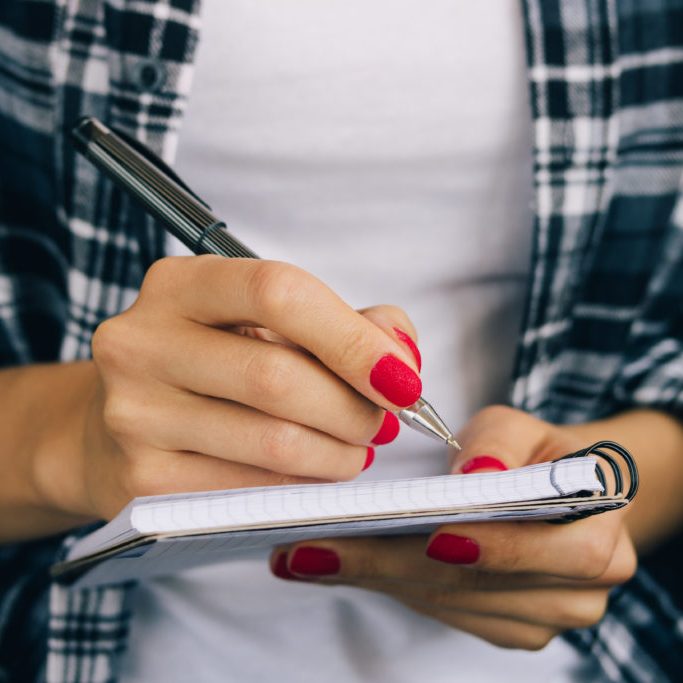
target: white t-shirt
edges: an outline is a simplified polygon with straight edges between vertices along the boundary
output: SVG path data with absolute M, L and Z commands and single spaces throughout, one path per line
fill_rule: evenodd
M 396 0 L 203 0 L 204 24 L 197 57 L 195 83 L 180 144 L 177 170 L 228 223 L 232 232 L 263 257 L 291 261 L 322 278 L 354 307 L 390 302 L 406 309 L 420 332 L 425 395 L 455 429 L 485 404 L 506 401 L 530 266 L 532 216 L 531 120 L 528 108 L 521 14 L 516 0 L 492 3 Z M 132 626 L 131 649 L 124 661 L 123 683 L 163 682 L 328 681 L 450 682 L 455 681 L 568 681 L 579 656 L 558 639 L 541 653 L 502 650 L 417 614 L 380 594 L 281 581 L 271 576 L 263 552 L 151 582 L 139 588 Z M 396 443 L 380 448 L 366 479 L 444 473 L 447 453 L 439 444 L 404 428 Z M 173 241 L 170 253 L 184 253 Z

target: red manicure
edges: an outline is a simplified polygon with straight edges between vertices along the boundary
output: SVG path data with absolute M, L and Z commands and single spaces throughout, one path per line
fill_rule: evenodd
M 372 464 L 374 460 L 375 456 L 374 448 L 368 446 L 367 450 L 366 459 L 362 471 L 367 470 Z
M 403 407 L 411 406 L 418 400 L 422 392 L 422 383 L 417 374 L 408 366 L 397 358 L 391 355 L 385 355 L 375 364 L 370 374 L 370 382 L 372 386 L 394 404 Z
M 427 556 L 433 559 L 443 562 L 453 564 L 472 564 L 478 560 L 480 553 L 479 545 L 472 539 L 456 535 L 445 533 L 441 533 L 436 536 L 429 545 L 426 551 Z
M 398 418 L 393 413 L 386 411 L 382 424 L 378 432 L 371 441 L 376 445 L 383 445 L 392 442 L 398 434 L 400 429 L 400 424 Z
M 296 549 L 291 558 L 289 565 L 290 571 L 299 574 L 306 576 L 320 576 L 337 574 L 340 570 L 341 564 L 339 556 L 332 550 L 322 548 L 302 546 Z
M 272 573 L 279 578 L 286 580 L 295 580 L 298 578 L 290 572 L 287 566 L 287 552 L 281 552 L 277 557 L 272 568 Z
M 502 471 L 509 469 L 502 461 L 494 457 L 486 455 L 481 455 L 473 458 L 466 462 L 461 468 L 461 472 L 464 474 L 472 473 L 476 471 L 487 469 Z
M 414 355 L 418 370 L 421 370 L 422 361 L 420 352 L 417 346 L 414 341 L 409 335 L 399 328 L 395 327 L 394 326 L 394 330 L 398 339 L 406 345 L 411 351 Z

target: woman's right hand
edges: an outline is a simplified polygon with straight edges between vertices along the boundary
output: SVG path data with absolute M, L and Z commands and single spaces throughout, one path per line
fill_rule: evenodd
M 402 329 L 414 337 L 413 325 L 399 308 L 381 307 L 358 314 L 315 277 L 293 266 L 277 262 L 202 256 L 165 258 L 151 266 L 134 306 L 100 325 L 93 338 L 93 357 L 97 374 L 95 395 L 88 408 L 78 484 L 63 505 L 69 512 L 110 519 L 133 497 L 175 492 L 354 478 L 363 470 L 370 453 L 368 446 L 386 422 L 396 419 L 386 413 L 414 404 L 422 390 L 411 348 L 400 340 Z

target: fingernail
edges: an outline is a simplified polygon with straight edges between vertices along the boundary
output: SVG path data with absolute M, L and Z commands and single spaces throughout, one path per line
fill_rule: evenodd
M 374 460 L 375 456 L 374 448 L 368 446 L 367 450 L 366 459 L 364 464 L 362 470 L 363 471 L 367 470 L 372 464 Z
M 472 564 L 478 560 L 480 553 L 479 545 L 473 539 L 451 534 L 443 533 L 437 535 L 429 545 L 426 551 L 427 556 L 438 561 L 454 564 Z
M 419 398 L 422 392 L 422 383 L 417 374 L 408 366 L 397 358 L 391 355 L 385 355 L 375 364 L 370 374 L 370 382 L 372 386 L 394 404 L 401 407 L 407 407 L 413 405 Z
M 392 442 L 398 434 L 400 429 L 400 424 L 398 418 L 393 413 L 386 411 L 382 424 L 376 434 L 371 441 L 376 445 L 383 445 Z
M 509 468 L 500 460 L 492 456 L 484 455 L 473 457 L 461 466 L 461 473 L 466 474 L 485 469 L 504 471 Z
M 287 552 L 281 552 L 276 558 L 271 572 L 278 578 L 286 580 L 296 580 L 297 577 L 290 572 L 287 566 Z
M 405 344 L 411 351 L 414 355 L 418 370 L 421 370 L 422 361 L 421 358 L 421 354 L 417 346 L 412 338 L 405 332 L 399 328 L 393 327 L 394 331 L 399 340 Z
M 321 548 L 303 546 L 296 549 L 293 554 L 289 563 L 289 570 L 294 573 L 306 576 L 321 576 L 337 574 L 339 572 L 341 564 L 339 556 L 332 550 Z

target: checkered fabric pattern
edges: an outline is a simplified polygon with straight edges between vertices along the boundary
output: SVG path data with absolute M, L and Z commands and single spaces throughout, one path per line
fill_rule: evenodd
M 534 133 L 536 217 L 532 273 L 511 398 L 513 404 L 557 424 L 591 420 L 639 405 L 683 415 L 683 0 L 523 0 Z M 94 115 L 140 139 L 171 162 L 190 86 L 193 55 L 199 29 L 199 0 L 1 0 L 0 5 L 0 362 L 3 366 L 86 358 L 95 325 L 133 302 L 147 267 L 163 253 L 163 232 L 85 162 L 75 156 L 63 132 L 79 115 Z M 133 586 L 118 586 L 71 593 L 49 581 L 47 569 L 73 540 L 57 538 L 0 548 L 0 680 L 58 683 L 115 683 L 119 656 L 125 649 Z M 665 587 L 641 570 L 632 581 L 614 591 L 606 617 L 594 628 L 567 634 L 570 642 L 601 665 L 605 680 L 618 682 L 683 681 L 683 617 Z

